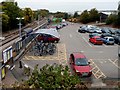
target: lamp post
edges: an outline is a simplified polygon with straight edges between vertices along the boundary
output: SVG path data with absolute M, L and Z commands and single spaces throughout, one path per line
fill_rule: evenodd
M 21 38 L 21 27 L 22 23 L 21 25 L 21 20 L 25 18 L 21 17 L 23 18 L 18 18 L 18 17 L 15 19 L 19 20 L 19 25 L 18 23 L 19 27 L 19 38 Z

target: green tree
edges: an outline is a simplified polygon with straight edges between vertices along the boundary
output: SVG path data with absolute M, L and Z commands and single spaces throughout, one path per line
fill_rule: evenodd
M 75 18 L 79 17 L 78 13 L 76 12 L 75 12 L 73 17 Z
M 62 67 L 64 66 L 55 64 L 53 65 L 46 65 L 41 69 L 39 71 L 38 66 L 36 66 L 30 77 L 28 81 L 26 81 L 28 85 L 32 88 L 37 88 L 48 89 L 52 88 L 51 89 L 61 88 L 64 89 L 77 88 L 75 87 L 80 88 L 81 88 L 81 85 L 83 89 L 84 87 L 84 90 L 88 88 L 82 83 L 81 82 L 78 76 L 76 75 L 74 75 L 74 76 L 70 74 L 70 70 L 69 70 L 68 66 Z
M 49 11 L 45 9 L 41 9 L 39 12 L 40 16 L 43 17 L 47 17 L 49 13 Z
M 113 14 L 112 14 L 107 18 L 106 23 L 107 24 L 113 24 L 117 18 L 117 15 Z
M 67 12 L 66 14 L 65 12 L 64 17 L 65 20 L 69 18 L 69 16 Z
M 17 23 L 19 22 L 15 19 L 18 17 L 21 17 L 20 14 L 21 16 L 20 12 L 21 14 L 21 9 L 17 6 L 17 2 L 3 2 L 1 3 L 2 5 L 2 9 L 5 15 L 7 15 L 9 17 L 8 26 L 9 24 L 9 29 L 12 29 L 18 27 Z M 3 19 L 3 18 L 2 17 L 2 19 Z M 4 24 L 4 26 L 5 26 L 5 25 Z M 3 29 L 4 29 L 4 28 L 3 27 Z
M 116 26 L 120 26 L 120 5 L 119 3 L 118 10 L 118 15 L 116 17 L 116 21 L 115 19 L 114 23 Z
M 80 21 L 85 24 L 89 22 L 90 21 L 89 18 L 89 14 L 87 10 L 85 10 L 85 12 L 84 10 L 80 16 Z
M 94 8 L 90 10 L 89 13 L 90 20 L 91 22 L 98 21 L 100 16 L 99 15 L 98 11 Z
M 34 13 L 31 9 L 32 8 L 25 8 L 23 11 L 25 23 L 29 23 L 33 21 Z
M 54 15 L 54 17 L 59 18 L 63 18 L 64 17 L 64 13 L 62 12 L 56 12 Z
M 2 32 L 4 32 L 8 30 L 9 26 L 8 27 L 9 19 L 8 15 L 4 14 L 0 14 L 0 17 L 2 17 Z

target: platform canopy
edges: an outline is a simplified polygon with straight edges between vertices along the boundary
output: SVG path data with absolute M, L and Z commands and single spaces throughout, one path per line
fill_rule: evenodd
M 48 29 L 40 29 L 35 32 L 35 34 L 46 34 L 51 35 L 57 38 L 60 38 L 60 36 L 56 29 L 52 28 Z

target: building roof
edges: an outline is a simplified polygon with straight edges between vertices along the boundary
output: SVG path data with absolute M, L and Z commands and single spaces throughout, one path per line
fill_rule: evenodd
M 56 29 L 52 28 L 48 29 L 40 29 L 35 32 L 35 33 L 42 34 L 46 34 L 51 35 L 55 37 L 60 38 L 60 36 Z

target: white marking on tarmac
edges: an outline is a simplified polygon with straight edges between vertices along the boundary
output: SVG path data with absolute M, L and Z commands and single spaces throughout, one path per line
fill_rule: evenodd
M 71 35 L 73 34 L 68 35 L 70 36 L 70 38 L 74 37 Z
M 82 36 L 82 37 L 87 44 L 91 47 L 93 46 Z
M 107 59 L 112 63 L 116 66 L 116 67 L 120 69 L 120 67 L 116 64 L 110 59 Z

